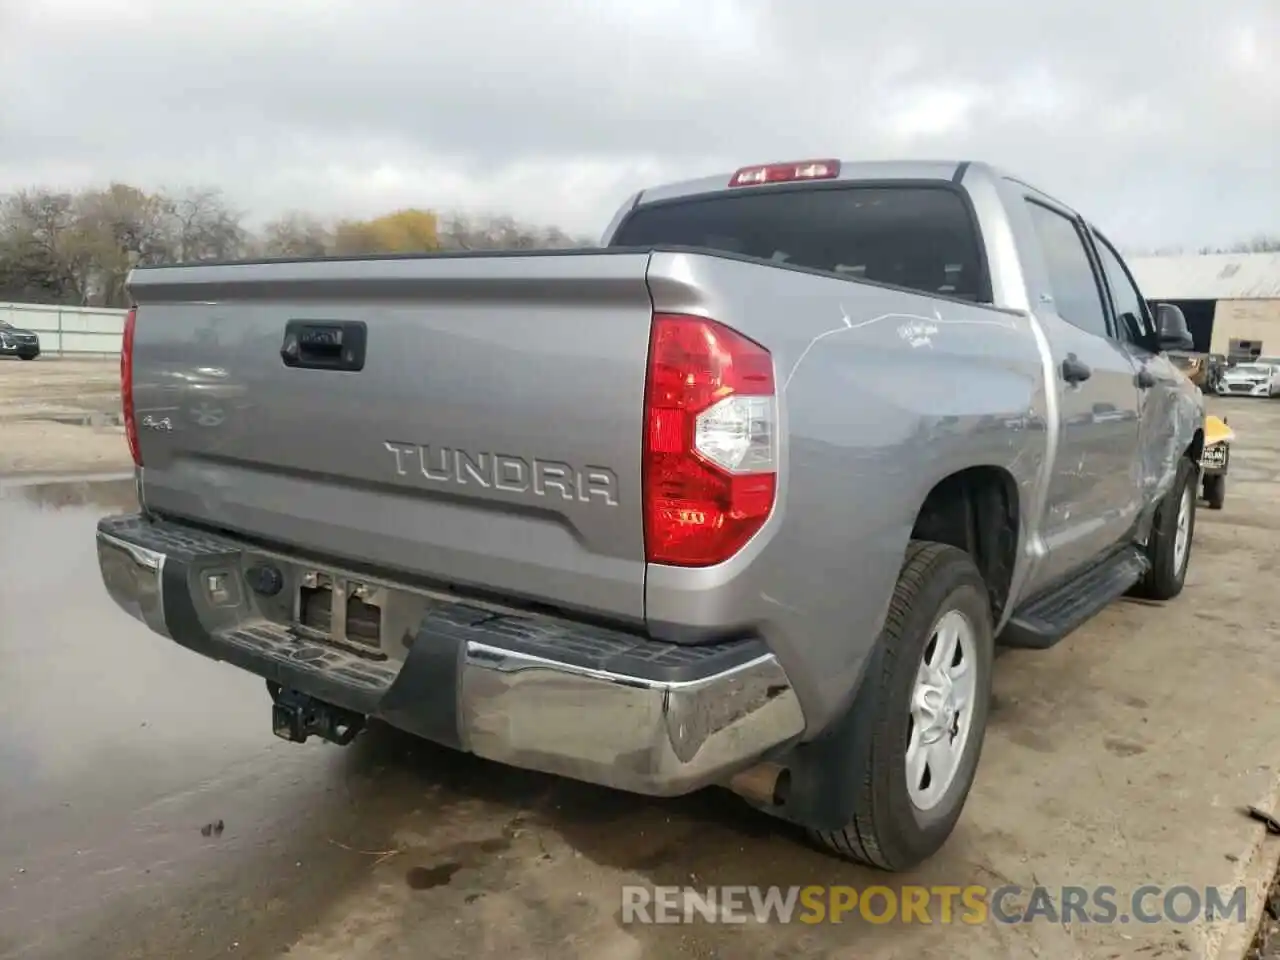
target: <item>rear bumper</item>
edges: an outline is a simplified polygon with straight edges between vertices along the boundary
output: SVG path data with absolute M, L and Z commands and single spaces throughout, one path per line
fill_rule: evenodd
M 379 584 L 420 613 L 392 646 L 384 639 L 383 660 L 300 636 L 249 586 L 244 573 L 264 561 L 283 571 L 287 585 L 311 566 L 301 559 L 267 552 L 223 536 L 134 515 L 102 519 L 97 534 L 99 564 L 106 590 L 120 607 L 155 632 L 211 659 L 223 660 L 266 679 L 430 739 L 500 762 L 644 794 L 673 796 L 722 781 L 801 735 L 805 721 L 796 695 L 775 657 L 757 639 L 693 647 L 660 643 L 616 631 L 434 598 L 417 589 L 356 574 L 362 582 Z M 217 594 L 210 594 L 210 577 L 219 577 Z

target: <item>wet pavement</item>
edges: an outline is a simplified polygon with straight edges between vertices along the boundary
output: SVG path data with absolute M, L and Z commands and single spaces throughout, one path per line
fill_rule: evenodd
M 417 741 L 385 728 L 372 728 L 351 748 L 283 743 L 269 732 L 269 701 L 261 680 L 191 654 L 151 634 L 118 611 L 99 584 L 92 534 L 99 516 L 134 507 L 132 479 L 0 485 L 0 909 L 0 959 L 276 957 L 294 945 L 343 897 L 358 891 L 376 868 L 389 869 L 397 887 L 414 896 L 450 882 L 469 888 L 482 861 L 571 862 L 582 855 L 539 839 L 521 823 L 541 810 L 571 816 L 580 832 L 628 818 L 670 820 L 657 808 L 641 814 L 646 801 L 492 765 Z M 728 831 L 744 812 L 732 799 L 720 798 L 708 816 L 729 807 Z M 468 956 L 460 941 L 413 956 Z M 322 942 L 297 945 L 298 955 L 330 957 Z M 546 920 L 547 950 L 569 932 Z M 474 904 L 489 884 L 481 883 L 465 895 Z
M 1130 892 L 1142 884 L 1264 884 L 1280 849 L 1238 811 L 1241 804 L 1273 805 L 1280 797 L 1279 614 L 1272 598 L 1280 551 L 1280 404 L 1232 407 L 1231 422 L 1241 435 L 1224 512 L 1201 511 L 1187 592 L 1171 605 L 1119 603 L 1051 651 L 1011 651 L 998 662 L 991 725 L 975 789 L 955 836 L 938 857 L 910 876 L 893 878 L 832 860 L 720 790 L 672 801 L 651 800 L 496 766 L 375 726 L 349 747 L 284 744 L 269 733 L 269 700 L 261 680 L 189 653 L 154 635 L 116 609 L 101 586 L 92 542 L 97 518 L 132 506 L 131 480 L 0 484 L 0 960 L 169 960 L 234 956 L 263 960 L 370 960 L 472 958 L 572 960 L 811 957 L 839 960 L 1210 956 L 1224 933 L 1199 926 L 929 925 L 882 924 L 637 926 L 620 920 L 622 884 L 713 884 L 1108 884 Z
M 274 930 L 268 904 L 310 891 L 318 905 L 355 865 L 320 834 L 349 835 L 350 802 L 336 790 L 333 770 L 344 758 L 321 747 L 292 749 L 270 736 L 262 682 L 158 640 L 121 615 L 100 587 L 92 544 L 97 517 L 132 502 L 132 481 L 0 490 L 0 760 L 0 957 L 212 956 L 242 940 L 290 942 Z M 239 920 L 209 929 L 200 912 L 223 915 L 230 909 Z M 222 818 L 223 832 L 204 838 L 200 827 Z M 74 505 L 90 489 L 96 502 Z

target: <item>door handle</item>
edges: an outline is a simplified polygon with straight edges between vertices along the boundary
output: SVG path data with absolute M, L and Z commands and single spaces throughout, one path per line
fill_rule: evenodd
M 1061 375 L 1064 381 L 1071 383 L 1079 383 L 1089 379 L 1092 373 L 1091 367 L 1082 361 L 1073 353 L 1069 353 L 1062 363 L 1061 368 Z
M 1158 380 L 1146 365 L 1139 368 L 1136 377 L 1136 384 L 1139 389 L 1148 389 L 1154 387 Z
M 365 362 L 367 331 L 364 321 L 314 321 L 288 320 L 280 352 L 281 360 L 289 367 L 320 370 L 361 371 Z

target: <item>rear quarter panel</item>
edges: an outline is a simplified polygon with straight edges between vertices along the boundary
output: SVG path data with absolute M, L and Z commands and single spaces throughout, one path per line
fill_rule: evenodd
M 882 624 L 917 513 L 937 481 L 973 465 L 1006 469 L 1016 485 L 1022 514 L 1030 512 L 1047 447 L 1043 362 L 1029 316 L 798 270 L 679 252 L 655 253 L 648 276 L 656 310 L 704 315 L 727 323 L 769 348 L 774 358 L 784 433 L 778 507 L 766 526 L 743 553 L 719 567 L 695 571 L 649 566 L 645 605 L 650 625 L 749 623 L 764 634 L 798 687 L 810 734 L 824 727 L 848 702 Z

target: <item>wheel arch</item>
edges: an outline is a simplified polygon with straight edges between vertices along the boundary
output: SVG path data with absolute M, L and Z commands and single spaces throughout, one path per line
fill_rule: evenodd
M 1198 465 L 1205 446 L 1205 432 L 1203 427 L 1199 427 L 1195 431 L 1189 444 L 1184 452 L 1184 456 L 1191 460 L 1194 464 Z
M 994 622 L 998 622 L 1007 604 L 1017 558 L 1023 523 L 1022 509 L 1016 480 L 1006 468 L 988 464 L 980 464 L 957 470 L 937 480 L 925 496 L 916 514 L 910 539 L 945 543 L 963 550 L 972 557 L 986 584 Z

